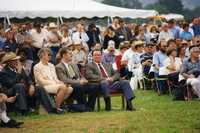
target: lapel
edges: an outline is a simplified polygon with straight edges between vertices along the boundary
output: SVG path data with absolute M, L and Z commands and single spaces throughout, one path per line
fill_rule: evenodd
M 94 73 L 101 76 L 102 78 L 102 75 L 98 65 L 96 63 L 92 62 L 92 65 L 94 69 Z
M 5 68 L 5 72 L 10 76 L 13 78 L 16 76 L 16 72 L 12 70 L 7 66 Z
M 80 72 L 77 65 L 75 64 L 68 64 L 71 66 L 75 73 L 75 77 L 77 78 L 81 78 Z
M 102 63 L 102 64 L 104 68 L 107 73 L 107 74 L 110 78 L 111 72 L 111 67 L 113 66 L 109 65 L 106 65 Z
M 70 77 L 69 73 L 64 63 L 61 62 L 61 65 L 63 69 L 64 70 L 66 75 L 68 76 L 66 77 Z

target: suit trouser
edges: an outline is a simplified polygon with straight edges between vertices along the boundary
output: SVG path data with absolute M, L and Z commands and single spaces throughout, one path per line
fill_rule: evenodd
M 27 111 L 28 109 L 27 105 L 27 101 L 26 96 L 27 96 L 26 94 L 26 90 L 24 84 L 20 83 L 17 83 L 19 84 L 15 84 L 12 88 L 9 89 L 7 95 L 10 96 L 16 96 L 14 95 L 18 94 L 16 98 L 16 100 L 14 104 L 15 109 L 19 110 L 20 111 Z M 9 110 L 9 107 L 8 108 Z
M 18 92 L 18 95 L 14 104 L 15 108 L 20 111 L 27 111 L 29 107 L 33 106 L 34 105 L 42 104 L 47 111 L 50 112 L 52 111 L 54 107 L 50 100 L 49 96 L 46 92 L 42 87 L 35 87 L 35 95 L 32 97 L 28 96 L 26 93 L 24 84 L 19 83 L 19 84 L 14 85 L 10 90 L 9 88 L 8 96 L 15 96 Z
M 110 96 L 110 92 L 112 92 L 112 90 L 119 90 L 119 91 L 121 90 L 123 92 L 124 96 L 126 99 L 127 100 L 132 100 L 134 97 L 134 95 L 129 82 L 128 80 L 124 80 L 116 81 L 110 84 L 108 81 L 104 80 L 102 81 L 101 82 L 101 91 L 105 98 Z
M 45 90 L 43 87 L 37 86 L 35 87 L 36 91 L 35 89 L 35 95 L 32 97 L 28 96 L 27 99 L 28 103 L 28 107 L 29 107 L 33 106 L 34 109 L 34 106 L 37 107 L 39 107 L 40 104 L 45 108 L 47 112 L 52 112 L 55 108 L 55 104 L 51 102 L 51 99 L 49 95 Z
M 84 85 L 78 84 L 71 84 L 73 89 L 74 89 L 73 93 L 74 92 L 73 96 L 74 95 L 73 97 L 79 102 L 77 103 L 84 104 L 85 104 L 85 105 L 93 110 L 94 110 L 96 101 L 96 99 L 98 91 L 99 85 L 95 84 L 88 84 Z M 87 101 L 86 95 L 88 95 L 88 99 Z

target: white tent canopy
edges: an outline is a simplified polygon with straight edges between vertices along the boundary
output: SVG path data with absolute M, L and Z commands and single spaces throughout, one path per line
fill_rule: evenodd
M 121 17 L 140 18 L 145 18 L 151 16 L 157 15 L 158 14 L 156 11 L 152 10 L 146 10 L 130 9 L 111 6 L 103 4 L 90 0 L 0 0 L 1 5 L 0 8 L 0 17 L 5 17 L 7 16 L 11 18 L 13 17 L 20 18 L 28 17 L 31 18 L 39 17 L 43 18 L 52 17 L 76 18 L 87 17 L 87 18 L 98 17 L 103 17 L 108 16 L 113 17 L 117 16 Z
M 161 14 L 163 15 L 159 15 L 165 18 L 167 20 L 175 19 L 176 20 L 184 20 L 184 16 L 180 14 Z

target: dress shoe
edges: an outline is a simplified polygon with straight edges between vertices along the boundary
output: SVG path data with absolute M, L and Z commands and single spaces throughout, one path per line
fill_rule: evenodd
M 56 110 L 56 114 L 64 114 L 65 112 L 66 111 L 60 108 L 57 108 Z
M 18 122 L 14 120 L 12 120 L 12 119 L 7 122 L 8 123 L 1 122 L 0 127 L 13 128 L 20 128 L 20 126 L 24 123 L 22 122 Z
M 126 110 L 131 111 L 136 111 L 136 110 L 131 101 L 132 100 L 127 100 L 127 103 Z

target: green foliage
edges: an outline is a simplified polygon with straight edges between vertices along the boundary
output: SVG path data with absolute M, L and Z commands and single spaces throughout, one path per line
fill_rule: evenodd
M 185 15 L 187 20 L 191 20 L 195 17 L 199 17 L 200 15 L 200 6 L 198 7 L 194 8 L 196 9 L 190 10 L 184 10 L 183 14 Z
M 168 13 L 169 11 L 169 9 L 164 5 L 162 5 L 158 3 L 154 4 L 148 5 L 144 8 L 147 9 L 152 9 L 158 11 L 160 13 Z
M 183 6 L 180 0 L 159 0 L 158 2 L 154 4 L 148 5 L 144 8 L 148 9 L 152 9 L 156 10 L 160 13 L 162 14 L 165 13 L 163 14 L 172 13 L 177 13 L 182 14 L 183 10 Z
M 182 4 L 181 1 L 182 0 L 159 0 L 157 3 L 149 5 L 146 6 L 145 9 L 153 9 L 157 11 L 161 14 L 174 13 L 183 14 L 185 17 L 185 19 L 190 21 L 192 18 L 197 17 L 199 16 L 200 12 L 200 7 L 198 7 L 192 10 L 186 9 L 184 9 Z
M 169 12 L 168 13 L 172 12 L 175 13 L 182 13 L 183 9 L 183 6 L 181 0 L 159 0 L 158 4 L 165 6 L 167 8 Z

